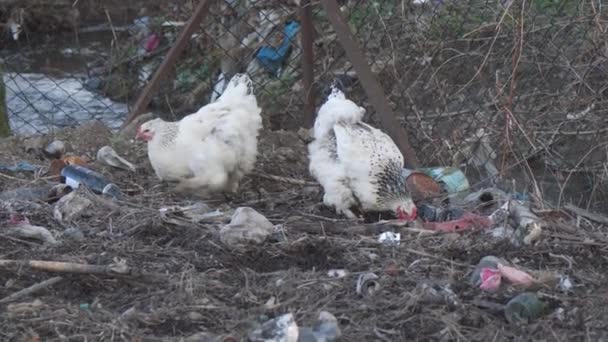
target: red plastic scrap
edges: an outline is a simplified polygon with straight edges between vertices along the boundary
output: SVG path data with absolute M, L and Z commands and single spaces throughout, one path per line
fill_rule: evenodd
M 466 213 L 458 219 L 450 221 L 442 222 L 427 222 L 423 223 L 423 227 L 426 229 L 444 232 L 460 232 L 468 230 L 477 229 L 487 229 L 491 227 L 492 221 L 487 217 L 471 213 Z

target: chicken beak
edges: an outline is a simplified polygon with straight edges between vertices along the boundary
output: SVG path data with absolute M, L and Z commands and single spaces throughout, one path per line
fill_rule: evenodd
M 412 212 L 409 218 L 413 221 L 414 220 L 417 218 L 417 209 L 415 206 L 412 210 Z

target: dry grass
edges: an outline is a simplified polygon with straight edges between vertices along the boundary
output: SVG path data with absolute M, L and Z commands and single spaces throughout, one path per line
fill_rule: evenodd
M 606 304 L 604 268 L 608 238 L 599 225 L 582 217 L 545 217 L 550 223 L 537 245 L 517 247 L 483 233 L 447 234 L 424 233 L 419 229 L 347 222 L 318 205 L 322 196 L 317 186 L 293 184 L 249 176 L 238 198 L 231 203 L 210 199 L 207 204 L 225 211 L 225 222 L 234 208 L 245 205 L 255 208 L 281 229 L 262 246 L 235 251 L 222 244 L 218 238 L 219 223 L 192 223 L 176 215 L 173 220 L 162 219 L 158 208 L 191 203 L 194 199 L 175 196 L 167 186 L 157 183 L 148 165 L 143 148 L 107 136 L 121 154 L 138 163 L 141 169 L 137 175 L 109 169 L 95 163 L 90 166 L 108 175 L 130 195 L 120 206 L 98 205 L 70 224 L 61 224 L 52 217 L 51 205 L 44 205 L 27 215 L 33 224 L 47 227 L 58 236 L 69 227 L 76 227 L 84 233 L 83 241 L 72 241 L 62 237 L 63 245 L 46 248 L 34 243 L 0 237 L 1 259 L 57 261 L 82 264 L 109 265 L 121 260 L 131 269 L 128 274 L 84 274 L 64 273 L 36 292 L 19 298 L 2 311 L 2 340 L 14 340 L 36 333 L 43 340 L 133 340 L 156 341 L 187 336 L 203 331 L 241 337 L 259 320 L 292 311 L 300 324 L 311 324 L 320 310 L 330 311 L 338 318 L 345 341 L 387 340 L 519 340 L 542 339 L 570 340 L 597 339 L 605 333 Z M 569 276 L 576 286 L 569 292 L 561 292 L 554 282 L 535 291 L 549 306 L 548 312 L 539 320 L 523 327 L 510 326 L 501 314 L 479 305 L 485 301 L 504 304 L 520 290 L 510 289 L 494 294 L 486 294 L 468 284 L 468 274 L 483 255 L 497 255 L 527 270 Z M 308 181 L 304 145 L 293 132 L 263 132 L 261 143 L 261 156 L 257 167 L 258 173 Z M 54 276 L 50 273 L 27 268 L 3 267 L 0 272 L 2 298 Z M 381 291 L 370 297 L 361 297 L 355 292 L 356 278 L 363 272 L 374 272 L 380 277 Z M 381 245 L 376 239 L 379 231 L 398 228 L 403 238 L 399 246 Z M 78 145 L 80 131 L 66 133 L 60 138 L 73 142 L 74 151 L 93 154 L 100 145 Z M 1 178 L 3 188 L 13 188 L 31 182 L 32 177 L 22 174 Z M 1 146 L 14 158 L 33 160 L 13 140 Z M 453 291 L 454 296 L 430 295 L 423 290 L 424 284 Z M 329 269 L 347 269 L 350 275 L 339 279 L 326 275 Z

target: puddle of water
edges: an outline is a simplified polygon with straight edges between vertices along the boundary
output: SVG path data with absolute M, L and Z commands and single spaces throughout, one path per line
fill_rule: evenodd
M 53 41 L 30 47 L 26 46 L 11 50 L 7 49 L 2 54 L 6 65 L 3 79 L 6 87 L 6 101 L 13 133 L 20 135 L 30 135 L 40 133 L 48 133 L 61 128 L 78 125 L 84 122 L 96 119 L 100 120 L 112 129 L 119 129 L 129 109 L 126 104 L 116 102 L 84 88 L 83 83 L 86 79 L 88 64 L 95 59 L 107 58 L 107 48 L 112 38 L 112 34 L 108 32 L 94 32 L 80 35 L 80 47 L 75 46 L 73 36 L 61 35 L 54 37 Z
M 118 129 L 122 123 L 128 111 L 127 105 L 115 102 L 100 95 L 86 90 L 79 79 L 73 78 L 56 78 L 42 74 L 34 73 L 6 73 L 4 76 L 7 104 L 12 129 L 15 134 L 24 135 L 30 135 L 38 133 L 49 133 L 55 129 L 78 125 L 84 122 L 96 119 L 100 120 L 112 129 Z

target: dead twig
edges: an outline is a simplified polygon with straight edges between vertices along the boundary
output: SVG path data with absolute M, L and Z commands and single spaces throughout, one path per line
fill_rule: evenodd
M 572 204 L 573 203 L 569 203 L 564 206 L 564 208 L 578 215 L 586 218 L 593 221 L 604 224 L 608 224 L 608 217 L 605 216 L 597 213 L 594 213 L 578 207 Z
M 478 77 L 488 61 L 494 46 L 497 40 L 502 27 L 502 23 L 509 12 L 511 5 L 515 2 L 510 2 L 503 12 L 499 21 L 495 26 L 496 33 L 484 58 L 484 59 L 474 75 L 470 80 L 466 82 L 464 86 L 463 86 L 456 92 L 452 95 L 455 96 L 459 94 L 463 91 Z
M 94 274 L 113 275 L 127 275 L 131 273 L 131 269 L 123 261 L 108 265 L 97 265 L 81 264 L 65 262 L 34 260 L 16 260 L 0 259 L 0 267 L 29 267 L 36 270 L 51 272 L 64 273 Z
M 1 299 L 0 298 L 0 303 L 6 303 L 14 301 L 22 297 L 33 294 L 33 293 L 38 292 L 47 288 L 63 280 L 63 277 L 59 276 L 56 276 L 23 289 Z
M 265 174 L 258 172 L 252 172 L 251 175 L 256 177 L 265 179 L 270 180 L 277 181 L 290 184 L 308 186 L 320 186 L 318 183 L 286 177 L 273 175 Z

